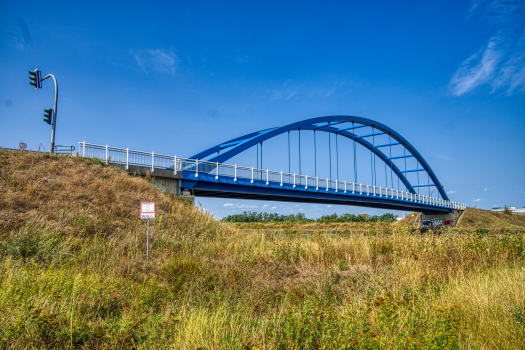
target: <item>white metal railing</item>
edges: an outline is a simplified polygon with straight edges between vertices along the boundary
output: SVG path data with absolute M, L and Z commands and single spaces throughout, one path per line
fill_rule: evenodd
M 174 172 L 181 171 L 188 171 L 195 172 L 195 177 L 199 178 L 199 174 L 213 175 L 217 180 L 219 176 L 231 177 L 235 182 L 239 179 L 248 180 L 252 183 L 256 181 L 261 181 L 267 185 L 271 183 L 278 183 L 281 187 L 285 184 L 291 185 L 295 188 L 314 189 L 318 191 L 328 191 L 332 190 L 336 192 L 363 196 L 394 199 L 407 202 L 412 202 L 457 209 L 466 209 L 466 204 L 411 193 L 398 190 L 349 182 L 274 171 L 263 169 L 203 161 L 159 154 L 106 146 L 91 144 L 85 142 L 79 142 L 79 155 L 92 158 L 96 157 L 107 162 L 123 164 L 129 169 L 129 165 L 142 166 L 151 168 L 151 173 L 154 174 L 155 169 L 168 169 Z

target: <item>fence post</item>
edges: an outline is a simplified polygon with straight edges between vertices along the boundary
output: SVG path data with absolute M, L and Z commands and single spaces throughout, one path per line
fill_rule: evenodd
M 338 192 L 338 180 L 334 180 L 336 181 L 336 187 L 335 192 Z
M 268 168 L 266 172 L 267 178 L 266 185 L 269 185 L 269 172 Z
M 234 168 L 234 180 L 236 183 L 237 179 L 237 167 L 235 163 Z
M 218 180 L 219 176 L 219 164 L 217 161 L 216 166 L 216 175 L 215 179 Z
M 177 174 L 177 156 L 174 156 L 174 176 L 178 175 Z
M 84 140 L 83 145 L 83 157 L 85 157 L 85 146 L 86 142 Z
M 306 174 L 305 176 L 305 189 L 309 188 L 308 187 L 308 179 Z
M 281 170 L 281 176 L 280 181 L 281 179 L 280 184 L 281 188 L 283 185 L 283 173 Z
M 295 188 L 296 187 L 295 174 L 294 172 L 293 177 L 293 188 Z
M 329 181 L 331 180 L 327 179 L 326 180 L 327 186 L 326 187 L 326 191 L 329 191 L 330 183 Z
M 382 187 L 380 187 L 380 197 L 382 197 Z
M 129 148 L 127 148 L 126 151 L 126 170 L 129 170 Z
M 345 180 L 344 185 L 345 183 L 345 188 L 344 193 L 347 193 L 347 184 Z
M 318 177 L 316 177 L 316 192 L 318 189 Z
M 108 162 L 108 145 L 106 145 L 106 146 L 105 161 L 107 165 Z
M 369 185 L 367 185 L 367 196 L 369 196 Z
M 152 152 L 152 161 L 151 170 L 151 174 L 155 173 L 154 172 L 154 152 Z
M 198 159 L 196 159 L 195 168 L 195 177 L 198 178 Z
M 252 166 L 251 171 L 251 181 L 252 185 L 254 182 L 254 178 L 253 173 L 254 169 Z

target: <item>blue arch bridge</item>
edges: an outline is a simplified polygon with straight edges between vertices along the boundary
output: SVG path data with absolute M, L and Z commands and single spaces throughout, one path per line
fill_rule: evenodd
M 133 150 L 79 142 L 79 154 L 85 157 L 95 157 L 120 166 L 129 172 L 144 175 L 148 172 L 159 182 L 177 193 L 197 196 L 346 205 L 421 212 L 427 215 L 452 219 L 446 214 L 456 214 L 466 208 L 465 204 L 451 201 L 437 177 L 423 157 L 404 137 L 385 125 L 369 119 L 351 116 L 328 116 L 304 120 L 282 126 L 258 131 L 223 142 L 186 158 Z M 337 153 L 338 137 L 351 141 L 353 155 L 353 181 L 342 181 L 337 179 L 317 177 L 317 138 L 319 132 L 335 138 Z M 261 167 L 244 167 L 227 163 L 231 158 L 249 149 L 257 148 L 257 157 L 262 166 L 262 143 L 283 134 L 288 136 L 288 151 L 289 171 L 285 172 L 280 169 L 265 169 Z M 299 170 L 301 166 L 301 132 L 313 132 L 315 169 L 314 174 L 296 174 L 290 172 L 290 132 L 299 132 Z M 371 153 L 371 184 L 357 183 L 357 165 L 356 160 L 358 147 Z M 381 161 L 390 174 L 390 186 L 379 186 L 376 179 L 376 159 Z M 436 192 L 436 196 L 419 194 L 423 188 Z M 417 175 L 417 184 L 410 178 L 410 174 Z M 329 141 L 331 163 L 333 142 Z M 416 167 L 407 169 L 407 160 Z M 424 184 L 419 183 L 419 179 L 428 179 Z M 332 167 L 330 162 L 330 175 Z

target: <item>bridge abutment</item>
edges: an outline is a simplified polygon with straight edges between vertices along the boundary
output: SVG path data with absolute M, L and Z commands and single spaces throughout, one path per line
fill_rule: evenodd
M 443 226 L 455 227 L 457 225 L 458 221 L 464 210 L 460 210 L 456 209 L 451 213 L 433 214 L 429 214 L 421 213 L 420 218 L 420 225 L 428 227 Z
M 141 166 L 129 165 L 127 170 L 125 165 L 120 165 L 114 164 L 115 167 L 123 171 L 145 178 L 149 176 L 156 187 L 165 192 L 173 193 L 176 196 L 181 196 L 195 204 L 195 196 L 188 190 L 181 189 L 181 181 L 183 177 L 182 172 L 179 171 L 175 173 L 173 170 L 167 169 L 154 169 L 153 173 L 151 173 L 151 169 Z

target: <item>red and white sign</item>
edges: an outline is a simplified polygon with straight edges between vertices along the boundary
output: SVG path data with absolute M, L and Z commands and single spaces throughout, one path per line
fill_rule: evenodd
M 155 202 L 142 202 L 140 205 L 140 211 L 141 219 L 151 219 L 155 218 Z

